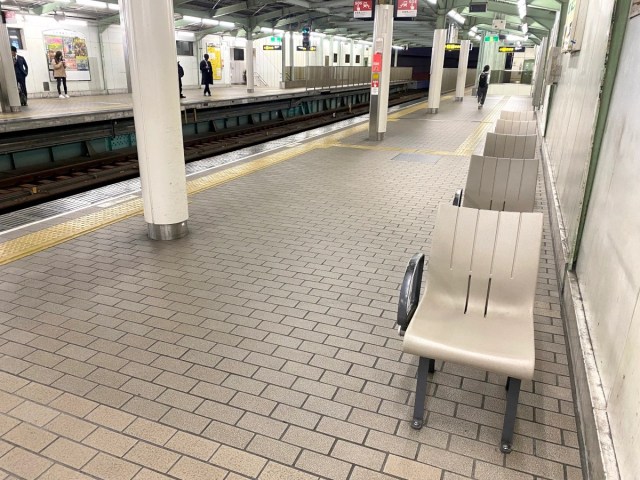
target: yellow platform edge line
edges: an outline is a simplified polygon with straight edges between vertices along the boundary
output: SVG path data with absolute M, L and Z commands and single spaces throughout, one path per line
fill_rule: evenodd
M 486 115 L 477 127 L 461 145 L 454 151 L 455 155 L 464 156 L 471 156 L 479 142 L 494 124 L 503 108 L 510 99 L 510 96 L 504 96 L 492 110 L 488 115 Z
M 49 227 L 0 243 L 0 265 L 4 265 L 76 238 L 122 220 L 141 214 L 143 210 L 142 200 L 138 198 Z M 191 180 L 187 182 L 187 191 L 189 195 L 195 194 L 256 172 L 301 155 L 317 148 L 327 148 L 333 146 L 341 140 L 368 128 L 368 123 L 364 122 L 311 141 L 302 145 L 286 149 L 237 166 L 232 166 L 220 171 Z M 415 112 L 426 107 L 426 102 L 421 102 L 389 115 L 389 118 L 398 118 Z

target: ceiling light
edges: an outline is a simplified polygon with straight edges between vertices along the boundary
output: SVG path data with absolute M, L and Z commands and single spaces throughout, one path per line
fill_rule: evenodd
M 526 39 L 528 38 L 510 34 L 508 36 L 507 34 L 505 40 L 508 42 L 515 42 L 528 40 Z
M 119 12 L 120 8 L 118 4 L 116 4 L 108 3 L 108 8 L 111 10 L 118 10 Z
M 219 21 L 214 19 L 205 18 L 201 19 L 202 23 L 202 24 L 206 25 L 215 26 L 219 25 Z
M 451 18 L 457 22 L 461 24 L 464 24 L 466 20 L 465 17 L 464 17 L 454 10 L 450 10 L 447 15 Z
M 521 30 L 524 34 L 528 33 L 528 25 L 527 23 L 523 23 L 521 26 Z
M 476 34 L 478 33 L 478 28 L 477 26 L 473 26 L 470 30 L 470 32 L 474 32 L 472 33 Z
M 197 17 L 190 16 L 184 15 L 182 18 L 184 21 L 192 23 L 200 23 L 202 19 Z
M 235 23 L 223 21 L 219 21 L 219 26 L 224 28 L 228 28 L 230 29 L 235 28 Z
M 262 27 L 260 28 L 260 32 L 269 34 L 273 33 L 273 29 L 272 28 Z
M 76 0 L 76 4 L 88 7 L 98 8 L 102 9 L 106 9 L 107 7 L 107 3 L 105 2 L 93 0 Z

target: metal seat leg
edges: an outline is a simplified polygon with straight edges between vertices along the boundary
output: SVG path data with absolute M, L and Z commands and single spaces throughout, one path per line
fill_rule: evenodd
M 418 430 L 422 428 L 424 420 L 424 407 L 427 388 L 427 378 L 431 360 L 420 356 L 417 377 L 416 390 L 413 419 L 411 426 L 414 429 Z
M 509 377 L 507 384 L 508 391 L 507 394 L 507 405 L 505 415 L 500 449 L 504 453 L 510 453 L 512 450 L 512 446 L 514 426 L 516 417 L 521 380 L 519 379 Z
M 429 367 L 428 372 L 430 373 L 434 373 L 435 371 L 435 360 L 433 359 L 429 359 Z

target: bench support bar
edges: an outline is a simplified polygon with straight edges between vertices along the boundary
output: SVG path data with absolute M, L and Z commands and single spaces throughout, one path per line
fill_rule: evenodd
M 517 409 L 521 383 L 520 379 L 509 377 L 507 383 L 507 405 L 504 420 L 501 443 L 501 451 L 504 453 L 510 453 L 512 449 L 512 441 Z
M 435 370 L 435 360 L 420 356 L 417 377 L 416 391 L 413 420 L 411 426 L 414 429 L 418 430 L 422 428 L 424 420 L 424 407 L 427 390 L 427 381 L 428 373 L 433 373 Z

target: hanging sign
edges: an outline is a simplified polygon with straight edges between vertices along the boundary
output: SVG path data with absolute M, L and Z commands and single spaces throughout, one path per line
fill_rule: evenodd
M 282 50 L 282 45 L 263 45 L 263 50 L 268 51 Z
M 16 12 L 14 11 L 5 11 L 1 13 L 4 17 L 6 25 L 7 24 L 15 24 L 17 23 Z
M 365 19 L 373 19 L 373 4 L 374 0 L 354 0 L 354 4 L 353 8 L 354 14 L 354 18 Z
M 382 53 L 380 52 L 376 52 L 378 53 L 374 53 L 372 61 L 372 72 L 377 73 L 383 72 L 382 71 Z
M 310 51 L 315 52 L 317 49 L 317 47 L 315 46 L 306 47 L 302 46 L 298 46 L 296 47 L 297 51 Z
M 397 0 L 397 10 L 396 15 L 398 18 L 417 17 L 417 10 L 418 6 L 417 4 L 417 0 Z
M 461 44 L 453 43 L 449 43 L 445 44 L 445 50 L 448 51 L 460 51 L 461 49 Z
M 520 53 L 525 52 L 525 47 L 511 47 L 503 46 L 498 49 L 500 53 Z

